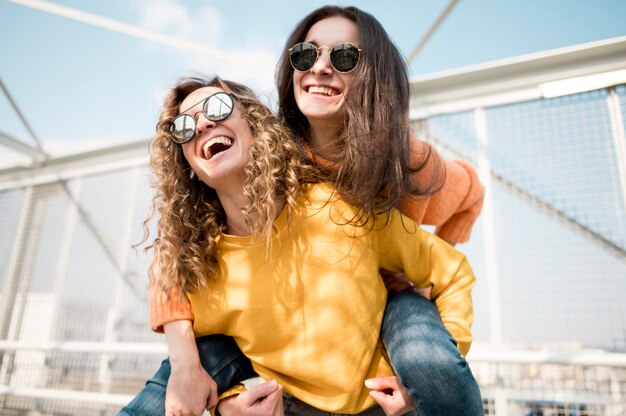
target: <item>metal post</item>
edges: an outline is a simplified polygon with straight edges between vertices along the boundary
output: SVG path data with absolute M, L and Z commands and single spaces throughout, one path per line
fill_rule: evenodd
M 19 278 L 23 265 L 24 251 L 29 234 L 30 225 L 32 220 L 33 208 L 33 187 L 27 187 L 24 192 L 24 197 L 22 203 L 22 213 L 20 217 L 12 249 L 9 263 L 0 301 L 0 340 L 7 340 L 12 319 L 13 313 L 13 307 L 15 300 Z M 0 384 L 4 384 L 9 370 L 4 362 L 5 355 L 4 351 L 0 351 Z
M 614 87 L 608 89 L 607 104 L 614 143 L 620 181 L 624 206 L 626 212 L 626 135 L 624 129 L 624 122 L 621 111 L 620 99 Z
M 502 344 L 502 332 L 497 255 L 495 236 L 495 215 L 493 201 L 492 179 L 490 162 L 488 154 L 488 133 L 486 115 L 483 108 L 479 107 L 474 111 L 475 129 L 476 136 L 478 143 L 478 173 L 485 190 L 484 203 L 482 213 L 484 248 L 489 309 L 490 327 L 490 338 L 491 348 L 499 349 Z M 500 386 L 496 386 L 494 400 L 495 416 L 506 416 L 508 411 L 506 393 Z
M 57 265 L 55 273 L 55 284 L 53 290 L 55 300 L 54 305 L 53 317 L 51 323 L 51 328 L 56 330 L 59 319 L 61 307 L 65 289 L 70 261 L 72 245 L 74 239 L 76 227 L 78 220 L 78 206 L 68 199 L 68 205 L 64 225 L 65 223 L 62 241 L 59 253 Z M 78 199 L 82 188 L 82 179 L 79 178 L 73 181 L 71 185 L 67 184 L 67 188 L 77 200 Z
M 608 88 L 607 104 L 614 143 L 622 194 L 624 211 L 626 211 L 626 137 L 624 121 L 622 116 L 620 99 L 614 87 Z M 622 414 L 626 410 L 623 399 L 623 393 L 614 374 L 611 375 L 611 387 L 612 405 L 613 409 L 610 410 L 609 414 L 614 415 Z
M 117 341 L 117 332 L 122 308 L 124 304 L 124 291 L 127 285 L 123 277 L 124 274 L 130 272 L 130 267 L 128 258 L 131 242 L 132 229 L 136 211 L 139 189 L 140 169 L 136 167 L 130 172 L 132 176 L 129 191 L 130 198 L 128 207 L 126 223 L 123 241 L 120 245 L 119 262 L 122 274 L 117 280 L 115 297 L 114 302 L 107 316 L 107 322 L 104 342 L 111 343 Z M 99 379 L 102 387 L 101 392 L 108 393 L 110 389 L 111 379 L 111 373 L 110 366 L 111 362 L 114 358 L 107 354 L 103 354 L 100 364 Z

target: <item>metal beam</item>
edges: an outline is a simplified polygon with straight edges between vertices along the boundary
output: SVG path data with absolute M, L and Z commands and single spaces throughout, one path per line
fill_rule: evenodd
M 477 107 L 488 107 L 543 98 L 546 87 L 556 85 L 551 83 L 565 80 L 569 83 L 578 80 L 592 80 L 596 83 L 601 82 L 608 86 L 620 83 L 620 76 L 626 68 L 626 35 L 615 38 L 525 55 L 414 77 L 411 81 L 411 119 L 422 118 L 437 114 L 471 110 Z
M 421 39 L 411 52 L 406 60 L 407 66 L 410 66 L 413 60 L 414 60 L 421 50 L 436 31 L 459 1 L 457 0 L 451 0 L 446 7 L 442 12 L 437 19 Z
M 473 362 L 505 363 L 510 364 L 544 364 L 567 365 L 579 365 L 588 367 L 599 366 L 626 368 L 626 353 L 620 353 L 604 352 L 595 350 L 584 350 L 572 352 L 547 350 L 543 351 L 515 350 L 506 349 L 500 350 L 491 348 L 484 350 L 474 348 L 468 355 L 468 361 Z
M 43 148 L 39 139 L 32 128 L 19 108 L 17 104 L 0 78 L 0 88 L 10 103 L 12 107 L 35 142 L 38 152 L 38 156 L 48 157 Z
M 126 143 L 105 148 L 64 156 L 48 158 L 44 164 L 33 166 L 13 166 L 0 170 L 0 190 L 20 188 L 32 185 L 56 182 L 60 180 L 68 180 L 80 176 L 102 173 L 122 169 L 126 169 L 136 166 L 147 166 L 149 162 L 149 139 Z
M 128 355 L 141 355 L 139 356 L 152 355 L 165 356 L 168 352 L 167 346 L 165 342 L 159 343 L 135 342 L 76 342 L 78 341 L 42 342 L 6 341 L 0 340 L 0 351 L 38 351 L 52 353 L 72 353 L 95 354 Z
M 137 38 L 171 47 L 180 50 L 184 50 L 196 54 L 200 54 L 217 60 L 247 65 L 249 57 L 244 54 L 236 54 L 209 47 L 199 44 L 192 43 L 181 39 L 168 36 L 139 27 L 75 9 L 46 1 L 38 0 L 6 0 L 6 1 L 65 18 L 96 27 Z
M 0 131 L 0 144 L 5 146 L 20 153 L 24 154 L 32 158 L 39 157 L 43 155 L 41 151 L 37 148 L 30 145 L 22 141 L 15 138 L 4 132 Z
M 80 402 L 95 404 L 118 406 L 124 406 L 133 399 L 133 395 L 115 394 L 107 394 L 94 392 L 90 392 L 70 390 L 35 388 L 26 388 L 2 385 L 0 387 L 0 395 L 37 399 L 46 399 L 59 401 Z

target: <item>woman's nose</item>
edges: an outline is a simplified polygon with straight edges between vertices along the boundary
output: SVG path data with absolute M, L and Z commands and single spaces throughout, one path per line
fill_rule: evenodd
M 323 75 L 327 75 L 332 73 L 333 68 L 330 62 L 330 50 L 325 47 L 320 49 L 319 57 L 311 69 L 311 72 L 316 74 Z
M 207 131 L 207 130 L 216 126 L 216 122 L 211 120 L 201 111 L 200 111 L 193 116 L 196 120 L 196 136 L 200 135 Z

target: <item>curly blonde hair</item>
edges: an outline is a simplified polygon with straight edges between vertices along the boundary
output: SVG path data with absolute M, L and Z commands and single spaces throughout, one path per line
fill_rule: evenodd
M 182 78 L 166 97 L 164 107 L 156 127 L 157 132 L 150 143 L 151 167 L 154 173 L 153 187 L 157 190 L 152 202 L 152 208 L 144 224 L 144 243 L 149 237 L 148 223 L 159 213 L 156 236 L 153 242 L 145 250 L 155 250 L 155 263 L 150 269 L 150 282 L 159 286 L 167 295 L 177 286 L 180 295 L 194 288 L 205 287 L 209 279 L 215 276 L 218 270 L 216 243 L 218 235 L 224 230 L 226 216 L 215 190 L 193 176 L 191 167 L 184 156 L 181 145 L 172 142 L 169 130 L 171 121 L 179 114 L 182 101 L 195 90 L 205 87 L 217 87 L 233 94 L 252 133 L 253 141 L 249 150 L 250 160 L 245 169 L 245 180 L 243 192 L 248 202 L 242 213 L 253 234 L 265 242 L 269 253 L 274 220 L 277 216 L 276 201 L 284 201 L 289 213 L 295 209 L 297 198 L 304 194 L 305 184 L 318 181 L 317 169 L 309 163 L 302 145 L 268 108 L 259 101 L 251 89 L 241 84 L 216 77 L 211 79 L 200 76 Z

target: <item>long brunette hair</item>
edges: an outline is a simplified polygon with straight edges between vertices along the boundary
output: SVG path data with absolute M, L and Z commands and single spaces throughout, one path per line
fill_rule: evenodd
M 427 143 L 415 140 L 411 145 L 412 136 L 408 119 L 409 101 L 409 85 L 406 65 L 398 49 L 390 39 L 381 24 L 371 15 L 355 7 L 324 6 L 310 13 L 297 24 L 287 41 L 277 67 L 276 78 L 279 102 L 279 114 L 286 125 L 300 138 L 306 142 L 310 141 L 309 123 L 305 115 L 299 110 L 294 96 L 293 69 L 290 63 L 288 49 L 297 43 L 304 41 L 309 30 L 315 23 L 330 17 L 340 16 L 354 22 L 358 30 L 361 52 L 359 63 L 353 73 L 354 80 L 345 101 L 346 113 L 345 121 L 338 138 L 338 154 L 330 160 L 337 168 L 334 175 L 335 188 L 343 200 L 358 207 L 361 218 L 388 211 L 397 205 L 404 195 L 432 195 L 442 186 L 445 178 L 441 160 Z

